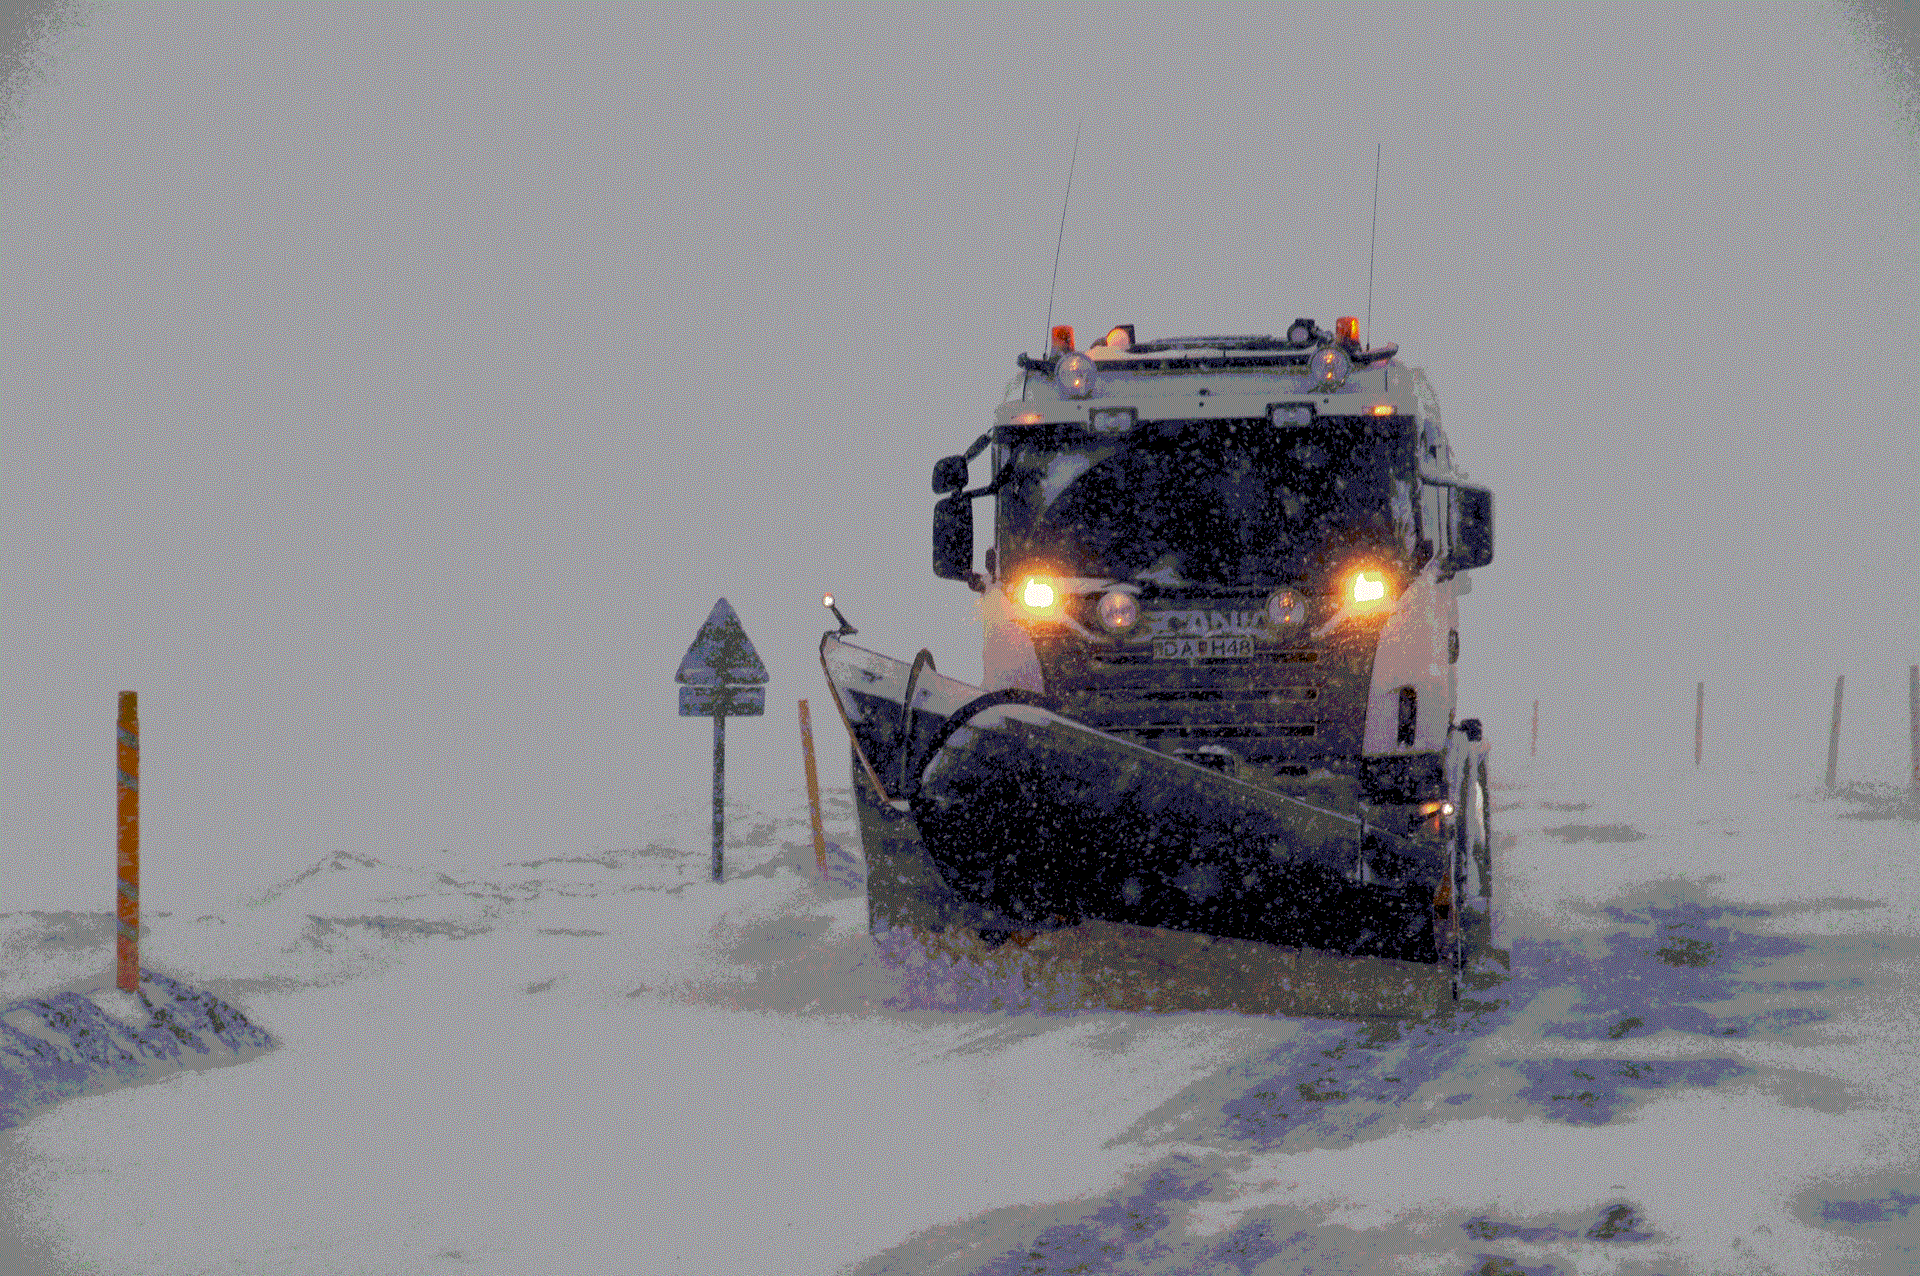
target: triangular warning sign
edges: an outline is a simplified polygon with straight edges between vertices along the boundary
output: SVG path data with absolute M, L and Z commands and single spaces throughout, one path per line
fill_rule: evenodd
M 716 603 L 679 665 L 676 677 L 678 683 L 700 685 L 755 684 L 768 682 L 769 678 L 765 667 L 746 634 L 737 615 L 724 597 Z

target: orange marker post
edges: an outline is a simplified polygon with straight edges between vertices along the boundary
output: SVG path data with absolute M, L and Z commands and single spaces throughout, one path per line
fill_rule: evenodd
M 121 691 L 119 698 L 117 765 L 118 777 L 117 806 L 118 824 L 117 853 L 117 988 L 127 992 L 137 992 L 139 977 L 138 946 L 139 917 L 138 896 L 138 852 L 139 848 L 137 692 Z
M 1703 750 L 1704 701 L 1704 681 L 1697 683 L 1696 694 L 1696 718 L 1695 763 L 1696 769 L 1701 765 Z
M 816 765 L 811 732 L 808 701 L 802 699 L 797 702 L 803 750 L 804 767 L 809 799 L 812 832 L 818 870 L 822 879 L 826 878 L 825 844 L 820 805 Z
M 1844 687 L 1844 675 L 1838 675 L 1835 685 L 1825 780 L 1825 787 L 1832 789 L 1838 786 L 1838 754 Z
M 1910 727 L 1910 764 L 1911 770 L 1910 791 L 1920 795 L 1920 665 L 1911 665 L 1909 683 Z

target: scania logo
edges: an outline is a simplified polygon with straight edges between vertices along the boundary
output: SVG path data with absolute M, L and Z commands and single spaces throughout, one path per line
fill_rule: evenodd
M 1145 618 L 1148 637 L 1207 637 L 1237 635 L 1249 636 L 1262 632 L 1266 613 L 1256 610 L 1164 610 L 1147 612 Z

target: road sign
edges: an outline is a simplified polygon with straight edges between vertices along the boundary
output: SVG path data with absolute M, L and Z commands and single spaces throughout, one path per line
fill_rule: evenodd
M 756 686 L 702 686 L 686 685 L 679 689 L 679 716 L 759 716 L 764 714 L 765 688 Z
M 680 716 L 711 716 L 714 726 L 712 879 L 717 883 L 723 879 L 725 722 L 728 716 L 763 716 L 765 697 L 764 686 L 769 679 L 766 668 L 745 633 L 738 616 L 724 597 L 717 601 L 679 665 L 675 680 L 680 683 L 679 708 Z
M 763 684 L 769 680 L 766 668 L 746 635 L 737 615 L 724 597 L 716 603 L 680 664 L 676 676 L 677 683 L 698 685 Z

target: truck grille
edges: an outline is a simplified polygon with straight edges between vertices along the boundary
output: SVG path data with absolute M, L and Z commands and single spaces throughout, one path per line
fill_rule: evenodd
M 1065 641 L 1040 646 L 1045 683 L 1068 715 L 1102 730 L 1176 754 L 1208 744 L 1219 743 L 1247 762 L 1269 766 L 1331 754 L 1358 754 L 1364 713 L 1365 681 L 1356 682 L 1354 670 L 1334 652 L 1309 650 L 1265 650 L 1246 658 L 1179 662 L 1153 659 L 1150 653 L 1093 649 Z

